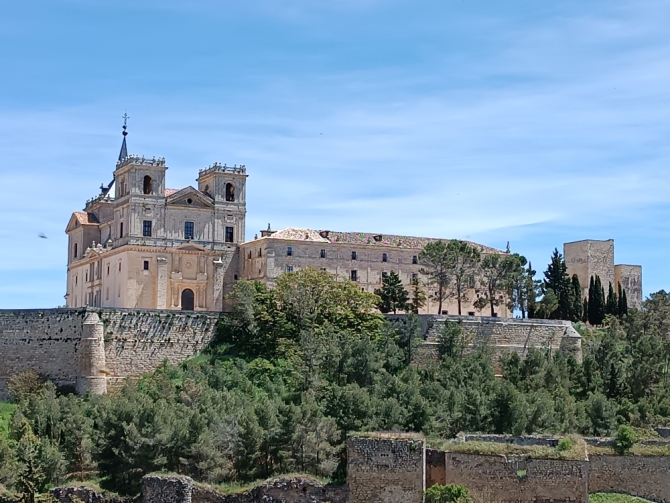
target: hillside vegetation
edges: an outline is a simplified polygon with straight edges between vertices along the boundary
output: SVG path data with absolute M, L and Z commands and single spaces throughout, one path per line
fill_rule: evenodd
M 583 364 L 564 354 L 531 350 L 523 361 L 514 353 L 502 359 L 503 379 L 496 378 L 489 350 L 485 346 L 465 355 L 465 342 L 457 324 L 447 324 L 439 344 L 441 359 L 423 370 L 410 363 L 420 341 L 418 320 L 410 316 L 405 324 L 393 325 L 375 311 L 377 297 L 348 282 L 336 282 L 325 272 L 308 269 L 282 276 L 272 291 L 259 283 L 239 281 L 233 294 L 235 312 L 221 321 L 215 343 L 206 353 L 179 366 L 164 365 L 113 394 L 83 398 L 61 394 L 48 382 L 18 401 L 9 426 L 9 439 L 0 438 L 0 484 L 19 492 L 40 491 L 67 478 L 83 479 L 97 475 L 103 487 L 125 494 L 137 493 L 141 476 L 162 470 L 186 474 L 204 483 L 244 483 L 281 473 L 306 472 L 320 477 L 344 477 L 343 446 L 346 435 L 351 431 L 408 430 L 448 439 L 460 431 L 522 434 L 537 432 L 607 435 L 623 423 L 642 428 L 670 422 L 670 395 L 668 383 L 670 296 L 663 291 L 652 295 L 641 312 L 630 310 L 622 319 L 608 318 L 605 328 L 585 331 Z

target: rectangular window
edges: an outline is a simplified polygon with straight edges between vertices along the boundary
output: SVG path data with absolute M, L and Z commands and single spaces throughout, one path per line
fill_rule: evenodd
M 414 282 L 418 280 L 418 274 L 416 273 L 412 273 L 411 277 L 411 281 Z
M 226 227 L 225 230 L 225 242 L 229 243 L 233 243 L 234 241 L 234 228 L 232 227 Z
M 387 262 L 388 258 L 388 257 L 387 253 L 383 253 L 382 256 L 382 262 Z
M 185 222 L 184 225 L 184 239 L 194 239 L 194 222 Z
M 286 251 L 286 255 L 288 256 L 292 256 L 292 247 L 290 246 L 288 246 Z
M 388 275 L 388 273 L 384 271 L 385 272 L 382 272 L 381 276 L 382 278 L 386 278 Z
M 293 266 L 287 265 L 286 268 L 286 272 L 293 272 Z
M 76 242 L 74 245 L 74 258 L 77 258 L 78 254 L 78 245 Z
M 351 277 L 351 281 L 355 281 L 354 282 L 358 280 L 357 271 L 358 270 L 351 270 L 350 277 Z
M 146 259 L 143 263 L 143 269 L 148 271 L 149 269 L 149 261 L 147 260 Z
M 468 312 L 468 316 L 475 316 L 475 312 Z
M 152 233 L 152 221 L 143 221 L 143 236 L 146 237 L 151 237 Z
M 418 256 L 414 255 L 412 258 L 412 264 L 418 264 Z
M 320 252 L 320 256 L 321 258 L 325 258 L 326 256 L 326 251 L 325 249 L 321 249 Z
M 351 260 L 357 260 L 357 253 L 356 251 L 352 251 L 351 254 Z
M 498 317 L 498 313 L 494 312 L 493 311 L 492 317 Z
M 120 229 L 119 238 L 122 238 L 124 234 L 124 229 L 123 222 L 121 222 L 120 225 Z

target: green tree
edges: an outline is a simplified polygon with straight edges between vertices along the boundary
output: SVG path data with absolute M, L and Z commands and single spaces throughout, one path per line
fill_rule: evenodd
M 574 319 L 574 288 L 570 278 L 567 273 L 567 266 L 562 255 L 555 249 L 552 255 L 551 260 L 544 274 L 545 277 L 543 287 L 544 291 L 551 289 L 556 297 L 557 303 L 556 309 L 547 316 L 552 319 L 560 319 L 577 321 L 579 318 Z
M 425 503 L 471 503 L 472 500 L 470 496 L 467 488 L 461 485 L 449 484 L 447 485 L 435 484 L 425 491 Z
M 426 305 L 426 295 L 424 291 L 421 287 L 419 278 L 416 275 L 411 281 L 411 300 L 408 306 L 409 311 L 415 314 L 418 314 L 420 310 Z
M 509 291 L 507 295 L 510 302 L 510 308 L 513 310 L 520 310 L 522 318 L 526 317 L 531 302 L 534 302 L 533 276 L 536 272 L 531 269 L 527 268 L 528 262 L 526 258 L 518 254 L 513 254 L 508 256 L 508 260 L 510 260 L 510 266 L 508 274 Z
M 572 293 L 571 297 L 572 299 L 571 310 L 569 319 L 572 321 L 579 321 L 583 318 L 584 310 L 583 298 L 581 285 L 578 276 L 574 274 L 571 281 L 572 289 Z
M 419 254 L 419 260 L 422 265 L 420 273 L 426 276 L 427 283 L 434 288 L 433 297 L 438 303 L 438 314 L 442 314 L 442 305 L 447 296 L 453 273 L 452 260 L 447 243 L 441 240 L 428 242 Z
M 504 297 L 509 294 L 511 279 L 519 266 L 518 256 L 504 255 L 493 253 L 485 256 L 480 263 L 480 271 L 479 275 L 483 292 L 474 304 L 477 309 L 482 309 L 488 305 L 490 309 L 490 316 L 495 316 L 495 307 L 505 303 Z
M 628 308 L 626 294 L 625 289 L 624 291 L 620 283 L 618 283 L 618 299 L 617 312 L 619 317 L 623 317 L 628 314 Z
M 399 276 L 395 271 L 391 271 L 386 277 L 382 277 L 382 287 L 373 291 L 380 299 L 378 305 L 379 310 L 383 313 L 391 313 L 396 314 L 398 310 L 404 311 L 408 310 L 409 292 L 405 289 Z
M 529 260 L 526 272 L 526 293 L 525 295 L 527 307 L 527 318 L 534 318 L 536 315 L 537 293 L 537 285 L 535 279 L 536 271 L 532 267 L 532 265 Z M 522 310 L 522 318 L 526 315 Z
M 468 290 L 475 285 L 470 283 L 477 271 L 478 265 L 481 259 L 481 255 L 478 248 L 465 241 L 457 240 L 450 240 L 446 247 L 446 251 L 448 262 L 448 266 L 451 271 L 450 275 L 451 279 L 447 294 L 447 298 L 456 299 L 458 308 L 458 315 L 462 315 L 462 302 L 469 302 Z
M 610 281 L 609 284 L 607 298 L 606 300 L 605 313 L 614 316 L 619 316 L 618 307 L 618 298 Z
M 615 435 L 615 444 L 614 449 L 618 454 L 623 455 L 629 452 L 637 442 L 637 436 L 634 430 L 629 426 L 621 424 L 618 428 Z
M 602 325 L 606 312 L 606 301 L 604 292 L 599 275 L 591 276 L 588 304 L 589 312 L 588 320 L 590 324 L 595 326 Z
M 35 503 L 35 498 L 38 493 L 44 489 L 47 477 L 40 463 L 40 442 L 39 438 L 35 436 L 28 422 L 24 419 L 20 424 L 18 433 L 19 437 L 15 453 L 17 469 L 16 480 L 16 485 L 23 496 L 23 501 L 27 503 Z

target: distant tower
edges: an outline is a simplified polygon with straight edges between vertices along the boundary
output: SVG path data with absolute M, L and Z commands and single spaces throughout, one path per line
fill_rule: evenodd
M 226 243 L 244 243 L 245 231 L 246 203 L 246 169 L 244 165 L 230 167 L 215 163 L 207 168 L 200 171 L 198 179 L 198 189 L 211 197 L 214 201 L 217 224 L 217 236 L 214 240 L 219 240 L 222 234 Z

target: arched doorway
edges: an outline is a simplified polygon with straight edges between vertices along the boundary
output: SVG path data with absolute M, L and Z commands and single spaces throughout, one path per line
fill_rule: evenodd
M 194 292 L 190 289 L 183 289 L 181 296 L 181 310 L 194 311 Z

